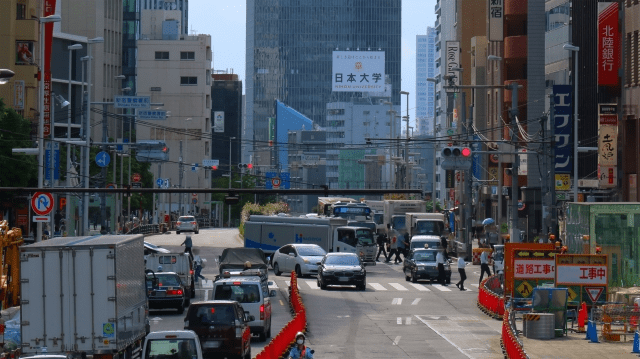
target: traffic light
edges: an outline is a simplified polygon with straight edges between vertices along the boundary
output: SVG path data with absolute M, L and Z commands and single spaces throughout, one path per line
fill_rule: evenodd
M 246 164 L 239 163 L 238 166 L 238 168 L 243 169 L 252 169 L 253 167 L 254 166 L 250 163 Z
M 472 150 L 468 147 L 446 147 L 442 149 L 441 153 L 443 160 L 441 164 L 441 167 L 446 170 L 468 170 L 471 168 L 472 160 Z
M 165 162 L 169 160 L 169 149 L 164 141 L 138 141 L 136 144 L 136 159 L 140 162 Z
M 214 165 L 212 166 L 204 166 L 204 169 L 207 170 L 211 170 L 213 171 L 218 170 L 218 166 Z

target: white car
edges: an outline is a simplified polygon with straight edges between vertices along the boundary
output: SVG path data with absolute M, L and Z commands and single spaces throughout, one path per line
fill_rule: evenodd
M 319 246 L 314 244 L 289 244 L 280 248 L 274 253 L 272 263 L 275 275 L 279 276 L 282 272 L 289 273 L 295 270 L 298 277 L 307 276 L 316 276 L 318 272 L 318 264 L 326 254 L 325 250 Z
M 192 232 L 195 234 L 199 234 L 199 229 L 198 224 L 194 216 L 180 216 L 176 224 L 176 234 L 180 234 L 182 232 Z

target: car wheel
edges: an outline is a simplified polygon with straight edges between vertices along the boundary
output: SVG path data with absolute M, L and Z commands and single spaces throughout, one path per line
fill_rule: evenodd
M 271 322 L 270 322 L 268 331 L 267 332 L 267 338 L 271 338 Z
M 412 272 L 411 278 L 411 282 L 413 283 L 417 283 L 417 279 L 416 274 Z
M 411 277 L 407 275 L 406 276 L 406 272 L 404 273 L 405 275 L 405 279 L 406 281 L 410 281 L 410 279 Z
M 303 276 L 301 272 L 301 269 L 300 265 L 296 265 L 295 270 L 297 278 L 302 278 Z
M 264 331 L 259 334 L 259 341 L 263 342 L 266 341 L 266 332 Z
M 199 230 L 197 230 L 196 229 L 195 234 L 199 234 Z
M 365 291 L 366 289 L 366 278 L 365 278 L 360 286 L 360 288 L 358 288 L 362 291 Z
M 277 262 L 276 261 L 273 265 L 274 274 L 277 276 L 279 276 L 283 273 L 279 270 L 279 266 Z
M 327 289 L 327 285 L 322 281 L 320 281 L 320 288 L 323 290 Z
M 177 233 L 179 236 L 180 232 L 181 231 L 176 231 L 176 235 Z

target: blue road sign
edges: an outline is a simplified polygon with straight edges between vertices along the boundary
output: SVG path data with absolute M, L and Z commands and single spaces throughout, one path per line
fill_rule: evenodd
M 101 151 L 96 155 L 95 160 L 96 164 L 100 167 L 106 167 L 109 165 L 110 161 L 110 157 L 108 153 L 104 151 Z
M 162 187 L 163 183 L 163 179 L 159 178 L 156 181 L 156 183 L 158 187 Z
M 290 174 L 287 172 L 281 172 L 278 176 L 278 173 L 274 172 L 265 172 L 265 189 L 290 189 Z
M 59 180 L 60 156 L 59 143 L 55 143 L 54 148 L 54 166 L 53 170 L 54 174 L 54 179 Z M 47 148 L 45 151 L 45 178 L 48 182 L 50 179 L 50 162 L 51 156 L 50 147 L 51 149 L 50 143 L 47 143 Z

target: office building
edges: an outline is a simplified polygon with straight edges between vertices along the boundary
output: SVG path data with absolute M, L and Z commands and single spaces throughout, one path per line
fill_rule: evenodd
M 176 27 L 178 35 L 188 35 L 188 0 L 129 0 L 129 2 L 137 1 L 141 2 L 142 23 L 151 26 L 142 31 L 147 34 L 154 33 L 159 33 L 161 29 L 155 27 L 162 23 L 157 21 L 158 19 L 165 20 L 170 19 L 175 21 L 179 25 Z
M 415 91 L 416 104 L 415 116 L 416 122 L 416 129 L 415 134 L 420 135 L 433 134 L 434 105 L 435 87 L 435 83 L 426 81 L 429 78 L 435 78 L 436 63 L 435 60 L 435 41 L 437 32 L 434 27 L 427 27 L 427 35 L 416 35 L 416 93 Z
M 326 185 L 327 181 L 326 176 L 326 131 L 316 130 L 297 130 L 288 132 L 288 170 L 290 173 L 290 188 L 295 189 L 319 189 Z M 291 212 L 303 214 L 313 212 L 313 209 L 317 204 L 318 195 L 289 195 L 285 197 L 285 201 L 289 204 Z
M 346 51 L 385 51 L 385 73 L 389 76 L 393 89 L 391 100 L 396 106 L 400 103 L 401 43 L 401 0 L 375 1 L 363 1 L 350 0 L 327 2 L 275 2 L 268 0 L 247 0 L 246 60 L 246 121 L 252 123 L 256 146 L 255 153 L 260 156 L 260 164 L 271 165 L 268 147 L 260 147 L 268 137 L 268 118 L 275 116 L 273 101 L 277 99 L 298 111 L 320 126 L 324 126 L 327 118 L 327 102 L 348 102 L 355 93 L 343 92 L 332 92 L 332 52 L 337 50 Z
M 213 129 L 211 132 L 211 159 L 218 160 L 220 164 L 217 171 L 211 171 L 213 178 L 219 177 L 224 174 L 228 174 L 230 167 L 236 174 L 239 170 L 238 163 L 250 163 L 242 161 L 241 149 L 243 141 L 243 135 L 241 130 L 242 108 L 242 81 L 240 81 L 237 74 L 232 74 L 228 73 L 224 70 L 216 70 L 212 76 L 213 80 L 211 90 L 212 105 L 211 108 L 211 119 L 213 119 Z

